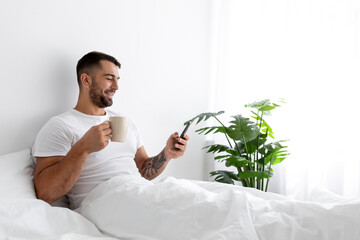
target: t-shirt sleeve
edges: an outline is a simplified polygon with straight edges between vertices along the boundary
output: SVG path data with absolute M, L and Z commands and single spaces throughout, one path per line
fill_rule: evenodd
M 144 145 L 141 137 L 139 132 L 137 132 L 137 149 L 138 149 Z
M 136 143 L 137 141 L 136 145 L 137 143 L 136 148 L 138 149 L 144 145 L 143 142 L 141 135 L 139 131 L 139 130 L 136 125 L 133 121 L 129 120 L 129 128 L 130 126 L 133 130 L 136 136 Z
M 73 138 L 71 133 L 65 123 L 55 118 L 52 118 L 45 124 L 38 134 L 32 148 L 32 155 L 35 157 L 65 156 L 69 152 L 72 146 Z

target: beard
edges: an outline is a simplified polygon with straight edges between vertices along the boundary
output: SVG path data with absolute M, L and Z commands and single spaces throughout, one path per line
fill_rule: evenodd
M 105 108 L 110 106 L 113 104 L 113 100 L 104 96 L 103 90 L 100 88 L 98 86 L 94 78 L 91 86 L 89 94 L 90 96 L 91 101 L 97 106 L 101 108 Z

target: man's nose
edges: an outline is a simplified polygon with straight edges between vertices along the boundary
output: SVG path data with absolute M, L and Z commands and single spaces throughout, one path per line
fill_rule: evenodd
M 114 80 L 112 86 L 113 89 L 118 90 L 119 86 L 118 88 L 118 80 Z

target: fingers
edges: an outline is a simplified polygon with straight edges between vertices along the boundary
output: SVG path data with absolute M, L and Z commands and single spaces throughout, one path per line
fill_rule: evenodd
M 178 142 L 181 146 L 182 145 L 186 146 L 187 142 L 187 140 L 180 138 L 178 138 L 177 140 L 177 144 Z
M 99 129 L 100 130 L 107 136 L 111 135 L 111 131 L 112 133 L 110 122 L 106 121 L 98 125 Z
M 174 145 L 178 152 L 179 150 L 184 152 L 186 149 L 187 145 L 187 141 L 190 139 L 188 135 L 186 134 L 182 137 L 184 137 L 184 139 L 179 137 L 176 138 L 177 142 L 174 144 L 176 145 Z
M 172 138 L 179 138 L 179 136 L 178 132 L 176 132 L 172 134 L 171 137 Z M 183 136 L 186 141 L 190 139 L 190 137 L 186 134 Z
M 106 121 L 102 123 L 98 126 L 102 128 L 100 129 L 104 129 L 102 130 L 106 129 L 111 128 L 111 125 L 109 121 Z
M 112 130 L 111 127 L 110 122 L 107 121 L 102 123 L 97 126 L 95 126 L 98 130 L 101 138 L 102 134 L 104 136 L 104 140 L 107 142 L 109 142 L 109 140 L 111 137 Z
M 186 133 L 185 136 L 184 136 L 187 141 L 191 139 L 190 138 Z
M 175 139 L 179 137 L 179 136 L 178 132 L 173 133 L 170 137 L 173 138 L 175 138 Z
M 181 140 L 183 140 L 183 141 L 188 141 L 191 138 L 186 134 L 183 136 L 184 137 L 184 139 L 180 138 Z M 184 140 L 185 139 L 185 140 Z
M 104 135 L 109 136 L 111 136 L 112 130 L 109 128 L 103 130 Z
M 175 151 L 180 151 L 178 150 L 182 151 L 185 151 L 186 149 L 186 145 L 181 145 L 183 144 L 176 143 L 175 146 Z
M 86 132 L 82 138 L 82 140 L 86 142 L 88 147 L 87 147 L 86 151 L 90 152 L 88 153 L 100 151 L 108 145 L 111 135 L 112 131 L 108 122 L 105 122 L 98 125 L 92 127 Z

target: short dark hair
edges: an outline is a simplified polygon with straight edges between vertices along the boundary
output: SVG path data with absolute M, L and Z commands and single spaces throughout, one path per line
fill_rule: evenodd
M 78 62 L 76 67 L 77 75 L 77 80 L 80 87 L 81 87 L 81 82 L 80 78 L 83 73 L 90 74 L 88 75 L 92 74 L 91 70 L 95 67 L 101 67 L 100 61 L 102 60 L 106 60 L 111 62 L 115 64 L 117 67 L 121 68 L 121 65 L 116 58 L 104 53 L 95 51 L 92 51 L 83 56 Z

